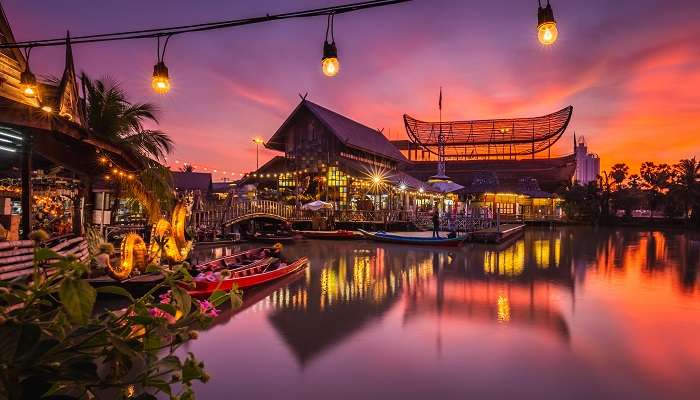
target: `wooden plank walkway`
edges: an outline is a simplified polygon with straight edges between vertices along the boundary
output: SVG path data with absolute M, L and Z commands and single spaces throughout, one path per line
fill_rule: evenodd
M 500 243 L 518 236 L 524 232 L 525 224 L 501 224 L 500 227 L 492 227 L 473 232 L 469 234 L 468 242 L 493 243 Z

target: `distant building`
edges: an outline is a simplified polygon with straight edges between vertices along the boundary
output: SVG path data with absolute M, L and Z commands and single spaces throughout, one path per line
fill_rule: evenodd
M 575 135 L 574 136 L 576 164 L 576 169 L 574 177 L 574 180 L 584 185 L 597 180 L 597 178 L 600 174 L 600 159 L 598 155 L 589 152 L 584 137 L 580 137 L 577 143 Z

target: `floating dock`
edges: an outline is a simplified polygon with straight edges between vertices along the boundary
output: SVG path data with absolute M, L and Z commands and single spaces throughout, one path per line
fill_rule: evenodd
M 498 244 L 517 237 L 524 232 L 525 224 L 501 224 L 500 226 L 488 228 L 469 233 L 469 242 Z

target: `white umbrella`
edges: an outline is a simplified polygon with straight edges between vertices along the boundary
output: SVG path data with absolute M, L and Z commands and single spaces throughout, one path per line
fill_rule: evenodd
M 432 183 L 432 187 L 439 191 L 443 193 L 449 193 L 454 192 L 460 190 L 464 188 L 464 186 L 463 186 L 451 181 L 440 181 L 442 182 L 438 182 Z
M 302 210 L 308 210 L 317 211 L 321 209 L 330 209 L 334 208 L 332 203 L 324 202 L 319 200 L 317 201 L 312 202 L 302 205 Z

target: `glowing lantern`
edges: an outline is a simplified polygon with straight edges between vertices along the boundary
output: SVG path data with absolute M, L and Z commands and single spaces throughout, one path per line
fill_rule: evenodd
M 38 94 L 38 87 L 36 78 L 34 74 L 30 71 L 28 67 L 21 73 L 20 80 L 21 88 L 24 95 L 29 98 L 35 98 Z
M 328 18 L 326 36 L 324 44 L 322 62 L 322 70 L 323 74 L 329 77 L 333 77 L 338 74 L 340 67 L 337 49 L 334 39 L 334 15 L 329 13 Z M 329 42 L 329 31 L 331 39 Z
M 165 94 L 170 91 L 170 86 L 168 69 L 164 63 L 161 61 L 154 65 L 154 70 L 152 80 L 152 87 L 155 92 L 161 94 Z
M 324 74 L 329 77 L 333 77 L 337 75 L 339 71 L 340 67 L 339 61 L 337 55 L 337 50 L 336 46 L 334 42 L 330 43 L 326 42 L 324 44 L 324 54 L 322 60 L 322 70 Z
M 538 40 L 544 45 L 548 46 L 554 44 L 558 37 L 558 31 L 556 22 L 554 18 L 553 10 L 548 0 L 547 5 L 543 8 L 539 2 L 538 13 L 538 25 L 537 29 L 538 35 Z

